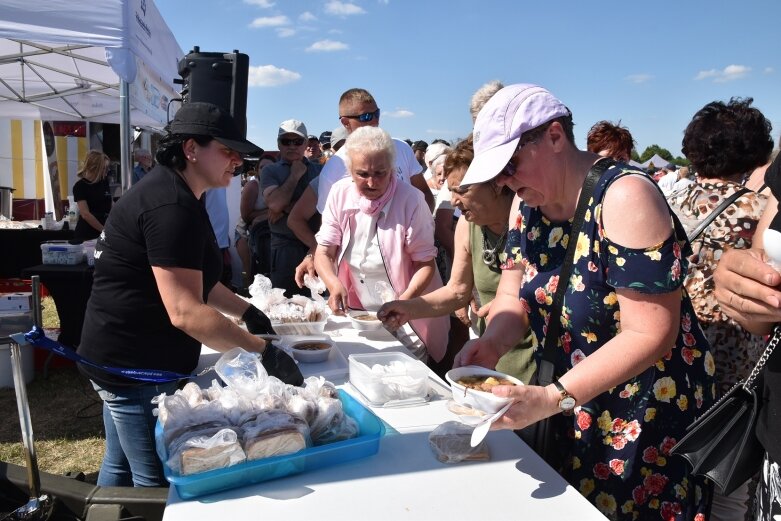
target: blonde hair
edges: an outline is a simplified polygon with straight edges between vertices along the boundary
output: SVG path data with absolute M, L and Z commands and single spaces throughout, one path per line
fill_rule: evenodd
M 106 176 L 106 162 L 111 160 L 106 154 L 101 151 L 95 150 L 91 150 L 87 155 L 83 167 L 78 171 L 77 176 L 85 179 L 91 183 L 101 180 Z

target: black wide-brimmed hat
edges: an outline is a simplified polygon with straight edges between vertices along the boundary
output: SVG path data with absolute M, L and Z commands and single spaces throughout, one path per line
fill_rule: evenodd
M 176 113 L 174 119 L 170 122 L 169 130 L 172 134 L 208 136 L 213 138 L 224 145 L 242 154 L 261 154 L 263 150 L 246 139 L 238 129 L 234 120 L 229 112 L 212 103 L 202 102 L 191 102 L 183 104 Z

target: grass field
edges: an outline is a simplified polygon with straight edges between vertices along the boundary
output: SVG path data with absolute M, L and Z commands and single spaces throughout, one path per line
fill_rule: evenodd
M 40 371 L 36 371 L 35 378 L 27 387 L 27 391 L 39 469 L 54 474 L 64 474 L 70 472 L 85 472 L 88 481 L 95 482 L 102 459 L 104 447 L 104 439 L 100 400 L 88 381 L 73 367 L 58 367 L 49 369 L 46 379 Z M 5 418 L 0 424 L 0 461 L 26 466 L 15 393 L 14 389 L 0 389 L 0 410 Z M 60 326 L 53 300 L 48 297 L 43 300 L 43 325 L 47 328 Z

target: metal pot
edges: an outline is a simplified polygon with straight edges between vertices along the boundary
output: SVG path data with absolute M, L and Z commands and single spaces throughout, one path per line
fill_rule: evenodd
M 0 186 L 0 215 L 2 215 L 9 219 L 12 219 L 13 207 L 12 205 L 14 188 Z

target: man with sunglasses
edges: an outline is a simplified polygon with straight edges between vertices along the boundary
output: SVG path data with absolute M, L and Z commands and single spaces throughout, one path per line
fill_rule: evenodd
M 283 288 L 289 296 L 297 293 L 308 295 L 308 289 L 302 289 L 297 286 L 294 279 L 295 268 L 304 258 L 309 248 L 297 238 L 287 225 L 287 216 L 310 182 L 318 176 L 322 167 L 319 163 L 311 161 L 305 157 L 308 138 L 307 129 L 301 121 L 292 119 L 281 122 L 278 133 L 278 145 L 280 152 L 280 158 L 277 162 L 265 167 L 260 175 L 262 192 L 269 209 L 269 226 L 271 234 L 271 267 L 269 277 L 274 288 Z M 319 222 L 309 222 L 315 232 L 319 227 Z
M 380 111 L 374 98 L 366 89 L 354 88 L 343 92 L 339 102 L 339 119 L 349 134 L 358 128 L 366 126 L 379 126 Z M 427 204 L 432 211 L 434 207 L 434 197 L 422 174 L 423 169 L 416 159 L 414 153 L 409 145 L 403 141 L 393 138 L 396 151 L 394 170 L 399 180 L 413 185 L 423 193 Z M 324 166 L 320 176 L 318 193 L 317 210 L 322 213 L 332 185 L 341 179 L 349 175 L 343 159 L 344 151 L 337 152 Z

